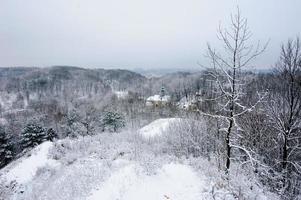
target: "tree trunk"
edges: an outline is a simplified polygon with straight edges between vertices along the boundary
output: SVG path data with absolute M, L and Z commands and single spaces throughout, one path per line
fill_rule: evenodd
M 287 143 L 287 136 L 285 133 L 284 138 L 283 153 L 282 162 L 282 166 L 283 170 L 285 170 L 287 165 L 288 154 Z
M 283 184 L 283 188 L 285 188 L 286 184 L 287 174 L 287 167 L 288 155 L 287 140 L 287 135 L 285 132 L 284 139 L 283 151 L 282 160 L 282 165 L 283 181 L 282 179 Z
M 230 141 L 230 135 L 233 125 L 233 118 L 230 118 L 229 121 L 229 126 L 227 130 L 226 141 L 226 174 L 228 174 L 230 167 L 231 150 Z

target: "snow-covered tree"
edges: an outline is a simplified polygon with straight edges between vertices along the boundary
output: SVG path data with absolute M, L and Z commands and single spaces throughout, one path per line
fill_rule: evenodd
M 243 88 L 245 81 L 242 75 L 242 71 L 248 67 L 250 67 L 250 63 L 265 50 L 266 45 L 262 47 L 259 43 L 255 46 L 249 43 L 252 34 L 249 30 L 247 20 L 241 16 L 239 9 L 234 16 L 231 16 L 231 23 L 229 29 L 220 27 L 218 33 L 218 38 L 223 45 L 225 51 L 222 54 L 214 49 L 208 44 L 207 56 L 209 59 L 211 67 L 208 72 L 215 81 L 215 85 L 217 93 L 215 100 L 218 101 L 219 108 L 214 113 L 210 113 L 210 116 L 223 120 L 223 125 L 222 129 L 225 133 L 226 163 L 226 172 L 229 171 L 231 159 L 232 158 L 231 151 L 232 147 L 236 147 L 242 150 L 243 149 L 234 144 L 240 127 L 237 123 L 237 118 L 253 109 L 257 103 L 254 105 L 244 105 L 242 101 L 244 95 Z
M 210 147 L 213 147 L 213 144 L 208 141 L 213 141 L 212 134 L 208 134 L 206 130 L 207 129 L 206 125 L 203 120 L 185 119 L 179 119 L 171 123 L 172 124 L 168 127 L 166 136 L 163 137 L 166 141 L 166 148 L 173 153 L 179 157 L 184 156 L 188 157 L 191 156 L 197 157 L 202 156 L 208 156 Z
M 77 110 L 73 109 L 65 116 L 65 122 L 66 126 L 65 129 L 65 133 L 64 135 L 71 137 L 78 137 L 78 136 L 83 134 L 83 127 L 81 123 L 80 122 L 80 115 Z
M 121 114 L 114 112 L 106 112 L 102 121 L 105 128 L 106 126 L 110 131 L 114 131 L 115 132 L 120 128 L 124 127 L 125 126 L 125 122 L 124 118 Z
M 283 191 L 287 192 L 289 194 L 298 192 L 301 193 L 300 187 L 301 185 L 301 180 L 296 177 L 301 176 L 301 99 L 301 43 L 299 37 L 295 40 L 289 40 L 286 45 L 282 45 L 280 59 L 276 66 L 276 79 L 273 85 L 274 88 L 271 92 L 269 101 L 267 107 L 267 113 L 278 137 L 277 143 L 280 150 L 280 158 L 277 154 L 276 165 L 281 172 L 283 177 L 282 184 Z
M 100 125 L 100 117 L 99 113 L 93 105 L 85 105 L 82 110 L 80 118 L 80 123 L 84 126 L 85 130 L 85 135 L 92 135 L 98 125 Z
M 43 127 L 33 123 L 28 123 L 23 129 L 21 133 L 21 142 L 23 149 L 31 148 L 36 146 L 47 140 L 47 136 L 44 128 Z
M 0 168 L 1 168 L 7 164 L 12 160 L 13 156 L 13 145 L 12 145 L 10 140 L 5 131 L 1 126 L 0 129 Z

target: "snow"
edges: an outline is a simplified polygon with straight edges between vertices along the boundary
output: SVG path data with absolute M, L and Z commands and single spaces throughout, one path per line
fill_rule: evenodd
M 103 183 L 99 190 L 94 191 L 88 200 L 111 200 L 115 199 L 124 200 L 159 200 L 163 199 L 182 200 L 190 200 L 205 199 L 206 195 L 200 195 L 206 186 L 205 182 L 201 181 L 192 168 L 186 165 L 178 164 L 166 164 L 153 175 L 146 175 L 139 165 L 129 164 L 111 175 L 109 179 Z
M 191 98 L 189 99 L 185 97 L 183 97 L 178 103 L 178 107 L 185 110 L 188 110 L 190 106 L 192 106 L 195 101 Z
M 105 200 L 176 200 L 205 200 L 218 199 L 234 200 L 236 194 L 243 194 L 244 199 L 279 199 L 272 195 L 266 193 L 261 189 L 261 185 L 243 174 L 240 165 L 233 165 L 233 173 L 229 182 L 223 179 L 214 159 L 198 158 L 191 157 L 187 158 L 177 158 L 169 154 L 161 153 L 167 147 L 149 142 L 144 142 L 131 131 L 123 131 L 112 137 L 112 133 L 104 133 L 93 136 L 82 137 L 75 139 L 65 138 L 54 143 L 46 142 L 38 146 L 28 154 L 10 164 L 0 171 L 4 177 L 0 177 L 0 196 L 8 200 L 40 199 L 49 200 L 68 200 L 72 199 Z M 155 122 L 167 121 L 171 123 L 178 120 L 186 120 L 177 118 L 155 120 Z M 49 158 L 48 154 L 56 159 Z M 15 179 L 17 183 L 17 188 L 14 183 Z
M 155 96 L 151 96 L 147 98 L 147 101 L 154 101 L 169 102 L 170 100 L 170 96 L 168 95 L 166 95 L 162 97 L 159 95 L 153 95 Z
M 164 132 L 168 130 L 170 126 L 174 123 L 179 123 L 181 119 L 179 118 L 166 118 L 164 119 L 158 119 L 145 126 L 139 130 L 138 131 L 139 134 L 146 138 L 156 137 L 157 136 L 161 136 Z
M 47 141 L 41 144 L 34 149 L 32 151 L 32 155 L 23 159 L 18 163 L 11 169 L 10 169 L 6 175 L 6 179 L 10 182 L 14 180 L 16 180 L 19 184 L 23 184 L 32 180 L 36 173 L 38 169 L 47 165 L 50 166 L 54 167 L 58 165 L 57 161 L 48 158 L 48 153 L 49 149 L 53 146 L 52 142 Z
M 11 93 L 10 94 L 5 92 L 0 92 L 0 107 L 1 105 L 2 109 L 7 110 L 11 109 L 14 101 L 16 100 L 17 96 L 17 94 Z
M 118 99 L 125 99 L 128 95 L 128 91 L 114 91 L 114 92 Z
M 4 125 L 8 124 L 7 120 L 4 118 L 0 118 L 0 125 Z

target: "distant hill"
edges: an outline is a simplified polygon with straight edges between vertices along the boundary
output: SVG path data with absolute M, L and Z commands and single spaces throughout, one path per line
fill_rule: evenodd
M 78 67 L 70 66 L 54 66 L 52 67 L 44 68 L 24 67 L 0 68 L 0 77 L 1 85 L 0 90 L 20 91 L 25 90 L 34 90 L 38 88 L 46 89 L 54 86 L 60 84 L 74 84 L 78 85 L 80 83 L 101 84 L 104 88 L 109 87 L 112 89 L 121 90 L 125 90 L 130 88 L 135 84 L 143 83 L 147 79 L 140 74 L 128 70 L 112 69 L 87 69 Z
M 186 67 L 188 68 L 182 67 L 184 68 L 153 68 L 155 69 L 150 68 L 149 69 L 137 68 L 132 70 L 143 75 L 147 77 L 160 77 L 165 75 L 170 74 L 181 72 L 191 72 L 189 73 L 200 72 L 201 70 L 201 68 L 192 68 Z

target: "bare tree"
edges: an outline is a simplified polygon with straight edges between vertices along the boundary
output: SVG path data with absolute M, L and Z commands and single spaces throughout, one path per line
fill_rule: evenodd
M 258 102 L 252 105 L 246 106 L 242 105 L 241 100 L 244 94 L 243 91 L 243 86 L 246 80 L 241 76 L 244 69 L 250 67 L 252 61 L 261 54 L 263 53 L 267 46 L 267 43 L 261 46 L 259 40 L 256 45 L 249 44 L 252 34 L 249 29 L 247 19 L 242 17 L 238 7 L 236 15 L 231 15 L 231 23 L 229 28 L 223 28 L 220 24 L 218 31 L 218 38 L 223 45 L 224 49 L 223 53 L 220 53 L 213 48 L 208 44 L 207 57 L 209 58 L 211 67 L 208 71 L 215 81 L 215 86 L 217 90 L 218 94 L 213 100 L 219 102 L 219 108 L 213 115 L 211 112 L 210 116 L 224 119 L 224 130 L 226 133 L 225 139 L 226 153 L 226 174 L 229 171 L 231 159 L 231 148 L 237 146 L 233 144 L 234 140 L 231 134 L 239 129 L 236 118 L 252 110 L 262 98 L 260 96 Z
M 283 189 L 287 190 L 292 189 L 293 185 L 289 180 L 294 174 L 292 173 L 301 174 L 301 121 L 301 43 L 299 37 L 294 40 L 289 40 L 286 45 L 282 45 L 280 58 L 276 66 L 276 79 L 274 82 L 274 90 L 271 94 L 268 106 L 269 116 L 278 134 L 279 138 L 278 145 L 282 148 L 280 153 L 281 157 L 279 162 L 281 170 L 283 174 Z M 299 182 L 299 188 L 301 183 Z

